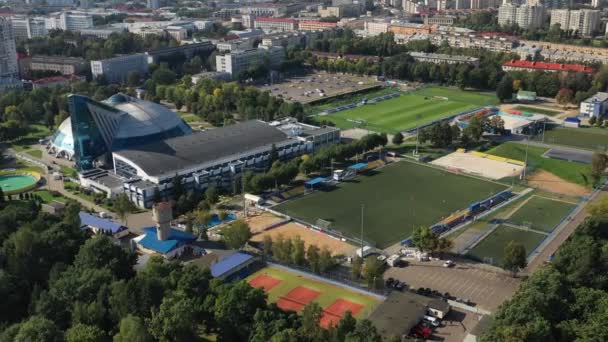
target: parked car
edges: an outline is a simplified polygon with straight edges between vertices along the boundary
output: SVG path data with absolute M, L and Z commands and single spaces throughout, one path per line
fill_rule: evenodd
M 386 287 L 393 287 L 394 283 L 395 283 L 395 279 L 391 277 L 387 278 L 389 279 L 386 279 L 385 283 Z
M 440 322 L 437 318 L 430 316 L 426 315 L 423 317 L 423 321 L 425 321 L 429 323 L 433 326 L 436 327 L 440 326 Z
M 455 266 L 455 263 L 451 260 L 446 260 L 443 265 L 443 267 L 449 268 Z
M 422 325 L 416 325 L 412 330 L 412 334 L 416 337 L 427 339 L 431 336 L 432 332 L 432 328 L 426 327 Z

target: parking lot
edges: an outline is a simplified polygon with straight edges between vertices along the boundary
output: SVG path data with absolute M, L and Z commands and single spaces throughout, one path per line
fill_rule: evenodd
M 484 265 L 462 260 L 456 260 L 456 266 L 450 268 L 442 267 L 444 261 L 410 262 L 409 266 L 402 268 L 389 268 L 384 275 L 385 279 L 391 277 L 405 282 L 412 288 L 429 288 L 443 293 L 448 292 L 451 296 L 470 300 L 475 306 L 488 311 L 495 311 L 502 302 L 511 297 L 519 285 L 521 279 L 514 279 L 507 275 L 493 271 L 490 267 Z
M 310 103 L 325 98 L 354 92 L 370 88 L 377 87 L 381 83 L 373 77 L 329 73 L 325 72 L 319 72 L 300 77 L 294 77 L 259 88 L 264 91 L 269 91 L 275 96 L 283 98 L 286 102 L 299 102 L 303 104 Z

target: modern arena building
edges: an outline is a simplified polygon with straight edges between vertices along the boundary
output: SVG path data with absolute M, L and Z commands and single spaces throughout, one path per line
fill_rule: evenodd
M 48 146 L 49 152 L 75 159 L 81 184 L 96 191 L 103 191 L 110 197 L 123 192 L 139 207 L 150 208 L 156 197 L 167 198 L 172 195 L 172 182 L 177 175 L 181 176 L 184 187 L 189 191 L 202 191 L 212 186 L 231 189 L 246 170 L 266 170 L 273 145 L 282 161 L 308 153 L 312 153 L 323 145 L 338 143 L 340 139 L 340 130 L 333 127 L 318 127 L 301 123 L 292 118 L 268 123 L 256 119 L 210 130 L 195 132 L 176 114 L 161 105 L 133 98 L 123 94 L 117 94 L 104 101 L 98 102 L 84 96 L 74 95 L 69 97 L 70 118 L 61 124 Z

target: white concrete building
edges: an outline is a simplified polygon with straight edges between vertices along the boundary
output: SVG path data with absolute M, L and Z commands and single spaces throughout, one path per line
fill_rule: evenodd
M 148 71 L 148 56 L 142 52 L 138 54 L 135 54 L 117 57 L 103 60 L 91 61 L 91 71 L 94 78 L 104 76 L 107 81 L 111 83 L 125 83 L 130 72 L 137 72 L 144 76 Z
M 515 24 L 522 28 L 533 28 L 542 26 L 545 14 L 545 10 L 543 6 L 530 6 L 526 5 L 518 6 L 508 3 L 510 4 L 505 4 L 499 7 L 498 18 L 498 25 L 505 26 Z
M 30 39 L 36 37 L 44 36 L 48 34 L 48 32 L 46 28 L 44 19 L 40 18 L 33 18 L 25 16 L 11 16 L 11 22 L 15 39 L 16 40 L 25 40 Z
M 231 74 L 233 78 L 238 76 L 242 72 L 247 70 L 251 67 L 262 64 L 268 63 L 272 66 L 276 66 L 283 62 L 285 53 L 283 47 L 272 47 L 260 46 L 259 48 L 240 51 L 236 51 L 222 55 L 216 55 L 216 70 L 219 72 L 225 72 Z
M 608 111 L 608 93 L 602 92 L 598 92 L 593 96 L 581 102 L 579 114 L 580 116 L 589 117 L 603 117 Z
M 383 21 L 366 21 L 364 25 L 365 32 L 369 35 L 377 35 L 381 33 L 387 33 L 389 29 L 390 23 Z
M 18 66 L 16 46 L 11 23 L 8 19 L 0 17 L 0 94 L 8 89 L 21 88 L 21 83 L 19 79 L 19 70 Z
M 590 36 L 599 29 L 600 23 L 600 10 L 594 10 L 583 9 L 579 10 L 559 9 L 551 11 L 551 18 L 550 25 L 559 24 L 562 30 L 567 31 L 572 31 L 577 32 L 581 35 L 586 36 Z
M 51 17 L 45 19 L 45 26 L 47 30 L 56 29 L 73 31 L 77 32 L 83 29 L 89 29 L 94 27 L 93 21 L 93 17 L 89 14 L 77 13 L 65 12 L 61 12 L 60 14 L 51 16 Z
M 414 52 L 409 53 L 416 61 L 423 62 L 427 62 L 437 64 L 469 64 L 478 67 L 480 62 L 479 58 L 464 56 L 441 54 L 434 53 Z

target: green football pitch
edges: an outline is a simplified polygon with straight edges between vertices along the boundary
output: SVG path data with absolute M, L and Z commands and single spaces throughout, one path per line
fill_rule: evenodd
M 330 228 L 349 237 L 358 238 L 360 234 L 361 205 L 364 205 L 364 240 L 381 248 L 388 246 L 410 236 L 415 227 L 432 225 L 456 211 L 467 208 L 469 204 L 489 197 L 505 189 L 504 185 L 466 176 L 457 175 L 428 166 L 411 162 L 403 161 L 366 175 L 361 175 L 352 181 L 341 183 L 332 189 L 316 191 L 301 198 L 286 202 L 272 208 L 295 218 L 314 224 L 320 219 L 331 222 Z
M 478 259 L 498 266 L 502 265 L 502 260 L 505 246 L 511 241 L 516 241 L 522 243 L 524 246 L 528 255 L 546 238 L 546 235 L 531 231 L 524 230 L 508 226 L 500 225 L 491 233 L 475 246 L 468 254 Z
M 604 151 L 608 150 L 608 130 L 602 128 L 592 127 L 570 128 L 560 127 L 556 127 L 552 129 L 548 129 L 545 133 L 544 140 L 545 143 L 583 148 L 584 149 Z M 542 134 L 535 136 L 535 140 L 542 140 Z
M 377 103 L 364 105 L 348 110 L 324 116 L 317 117 L 317 119 L 329 120 L 339 127 L 344 129 L 356 127 L 363 127 L 375 131 L 392 133 L 409 129 L 454 115 L 469 110 L 498 103 L 496 97 L 492 94 L 439 87 L 430 87 L 408 93 L 396 98 L 383 101 Z
M 513 214 L 508 220 L 513 223 L 520 225 L 528 225 L 532 229 L 548 232 L 553 231 L 556 227 L 574 208 L 576 204 L 560 200 L 556 200 L 544 197 L 537 196 L 533 196 L 527 203 Z

